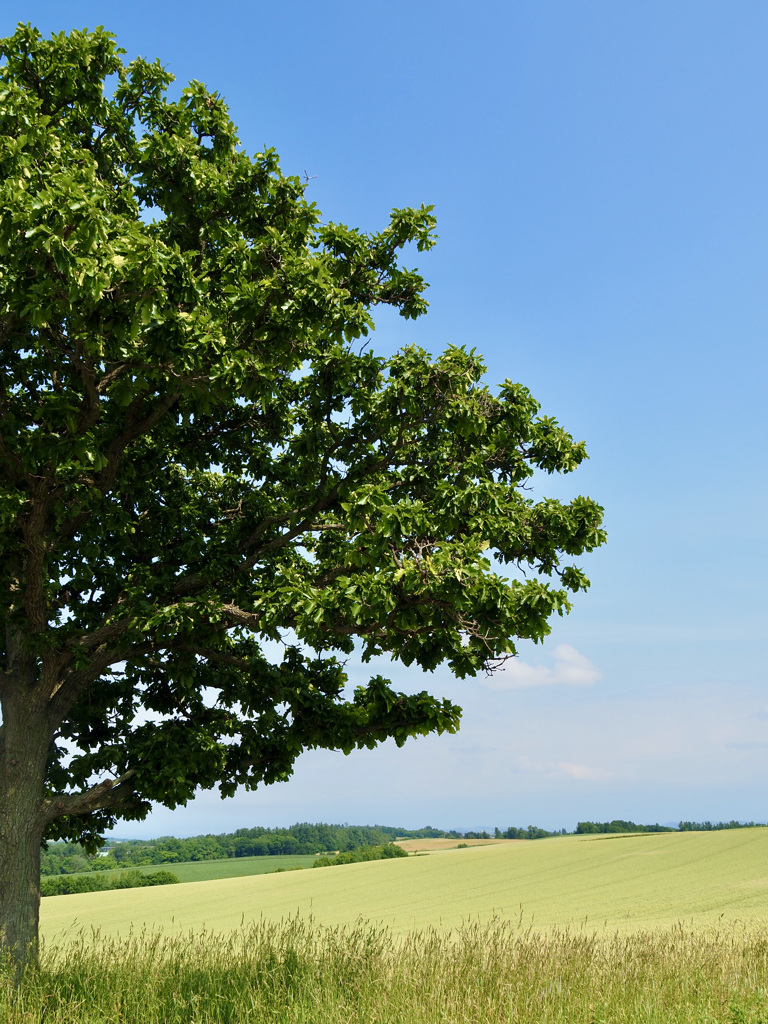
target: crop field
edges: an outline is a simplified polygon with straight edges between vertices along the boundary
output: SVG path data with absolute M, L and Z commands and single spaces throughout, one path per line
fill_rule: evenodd
M 696 927 L 736 921 L 763 926 L 768 912 L 768 828 L 716 832 L 564 837 L 443 851 L 428 855 L 315 870 L 201 881 L 186 887 L 169 886 L 45 898 L 41 908 L 41 932 L 48 941 L 81 927 L 99 929 L 102 935 L 127 934 L 130 928 L 162 928 L 175 934 L 200 931 L 227 932 L 260 920 L 278 922 L 296 916 L 311 916 L 321 926 L 347 926 L 362 919 L 400 936 L 419 928 L 454 929 L 467 922 L 514 921 L 538 930 L 566 926 L 621 933 L 668 928 L 682 922 Z
M 197 882 L 225 878 L 242 877 L 298 868 L 309 868 L 317 857 L 311 855 L 284 855 L 231 858 L 203 861 L 171 862 L 149 865 L 128 865 L 126 870 L 136 870 L 144 874 L 150 874 L 159 870 L 171 871 L 182 882 Z M 120 877 L 122 870 L 98 872 L 99 876 L 110 877 Z M 87 872 L 86 875 L 91 875 L 95 872 Z
M 396 844 L 408 852 L 436 852 L 441 850 L 480 846 L 512 844 L 528 840 L 490 839 L 424 838 L 417 839 L 395 839 Z

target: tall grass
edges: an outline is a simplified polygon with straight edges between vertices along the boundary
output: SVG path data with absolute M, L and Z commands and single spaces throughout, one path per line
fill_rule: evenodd
M 736 926 L 706 931 L 679 926 L 669 931 L 608 936 L 572 930 L 537 932 L 497 920 L 488 925 L 469 924 L 450 935 L 430 929 L 401 938 L 365 922 L 348 928 L 323 928 L 298 917 L 278 924 L 264 922 L 224 935 L 206 933 L 177 937 L 147 932 L 103 941 L 97 933 L 77 935 L 43 948 L 40 967 L 15 991 L 6 973 L 0 982 L 0 1020 L 9 1024 L 147 1024 L 406 1024 L 481 1024 L 624 1024 L 768 1024 L 768 933 Z

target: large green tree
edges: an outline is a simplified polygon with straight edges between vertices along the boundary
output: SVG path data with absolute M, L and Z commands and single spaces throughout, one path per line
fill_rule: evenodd
M 435 360 L 413 346 L 383 360 L 364 346 L 376 305 L 389 305 L 409 319 L 425 312 L 423 279 L 397 262 L 400 249 L 434 244 L 431 208 L 393 210 L 387 228 L 370 234 L 323 221 L 299 179 L 281 174 L 274 151 L 246 155 L 220 96 L 194 81 L 172 102 L 165 92 L 173 77 L 157 62 L 124 62 L 111 34 L 100 29 L 44 38 L 23 25 L 0 47 L 0 597 L 4 626 L 0 659 L 0 936 L 19 961 L 35 953 L 41 839 L 62 837 L 92 844 L 116 819 L 144 817 L 153 802 L 181 805 L 199 788 L 219 787 L 223 795 L 288 778 L 297 755 L 313 746 L 344 750 L 458 727 L 460 708 L 426 694 L 398 694 L 378 675 L 349 695 L 342 660 L 357 644 L 365 660 L 381 653 L 430 671 L 443 662 L 458 676 L 474 675 L 515 652 L 515 637 L 540 639 L 588 581 L 569 559 L 602 544 L 601 508 L 589 499 L 533 501 L 521 488 L 535 470 L 569 472 L 586 454 L 519 384 L 506 382 L 494 394 L 480 381 L 484 366 L 475 352 L 452 347 Z

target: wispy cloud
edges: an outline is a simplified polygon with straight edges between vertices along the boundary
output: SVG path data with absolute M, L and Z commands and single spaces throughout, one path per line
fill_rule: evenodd
M 576 686 L 591 686 L 603 676 L 591 661 L 569 644 L 559 644 L 553 650 L 551 664 L 531 664 L 516 658 L 511 659 L 505 663 L 502 669 L 481 681 L 487 687 L 498 690 L 515 689 L 557 685 Z
M 558 771 L 550 773 L 554 775 L 560 774 L 573 779 L 595 781 L 602 781 L 609 778 L 609 773 L 599 769 L 580 764 L 576 764 L 565 762 L 558 762 Z
M 516 760 L 518 768 L 524 772 L 541 775 L 550 779 L 570 779 L 588 781 L 605 781 L 610 778 L 610 773 L 602 769 L 579 763 L 566 762 L 561 760 L 533 759 L 521 754 Z

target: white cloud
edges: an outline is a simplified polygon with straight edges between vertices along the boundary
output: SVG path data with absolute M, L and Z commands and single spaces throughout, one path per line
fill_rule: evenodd
M 581 764 L 575 764 L 564 762 L 558 762 L 559 773 L 569 778 L 580 780 L 601 781 L 605 780 L 609 778 L 609 774 L 601 769 L 597 769 Z
M 558 644 L 552 654 L 553 664 L 529 664 L 516 657 L 507 661 L 501 669 L 481 681 L 487 687 L 498 690 L 517 689 L 556 685 L 579 686 L 591 686 L 603 676 L 591 661 L 569 644 Z
M 578 763 L 566 762 L 561 760 L 533 759 L 525 755 L 519 755 L 516 759 L 517 768 L 523 772 L 542 776 L 548 779 L 568 779 L 594 781 L 606 781 L 612 776 L 605 770 Z

